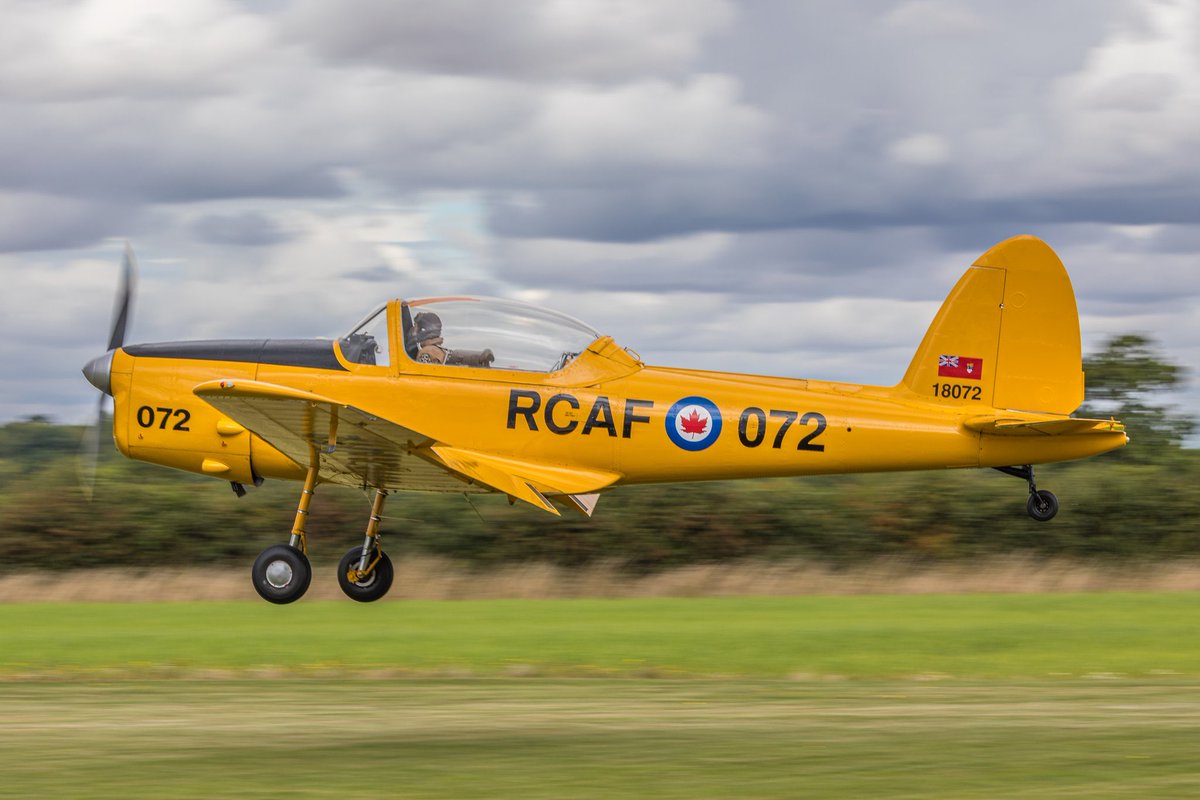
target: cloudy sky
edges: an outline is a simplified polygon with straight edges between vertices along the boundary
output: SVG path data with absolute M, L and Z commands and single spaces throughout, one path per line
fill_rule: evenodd
M 1200 409 L 1200 14 L 1195 3 L 1141 0 L 829 2 L 689 0 L 313 1 L 176 0 L 169 2 L 0 0 L 0 421 L 44 413 L 63 423 L 85 421 L 96 401 L 78 368 L 104 348 L 123 239 L 133 242 L 142 272 L 129 342 L 192 338 L 338 335 L 386 297 L 470 293 L 522 298 L 576 315 L 656 363 L 885 384 L 896 383 L 948 288 L 980 252 L 1010 235 L 1033 232 L 1051 243 L 1069 267 L 1079 298 L 1085 350 L 1121 332 L 1148 332 L 1172 360 L 1193 370 L 1191 389 L 1174 400 Z

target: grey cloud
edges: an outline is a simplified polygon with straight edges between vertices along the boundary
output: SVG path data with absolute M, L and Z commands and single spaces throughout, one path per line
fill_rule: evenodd
M 1091 187 L 1068 191 L 1024 191 L 1008 197 L 972 197 L 970 176 L 960 171 L 940 182 L 922 180 L 921 192 L 913 186 L 881 186 L 874 192 L 864 191 L 864 185 L 824 193 L 799 185 L 782 185 L 774 177 L 742 174 L 714 176 L 710 179 L 659 177 L 637 187 L 546 192 L 540 203 L 495 203 L 490 221 L 497 234 L 518 237 L 560 237 L 610 241 L 640 241 L 707 230 L 752 231 L 809 228 L 860 229 L 919 226 L 944 227 L 948 236 L 957 236 L 957 229 L 986 227 L 1001 233 L 1047 223 L 1184 224 L 1200 221 L 1200 184 L 1188 180 L 1107 186 L 1102 193 Z M 828 177 L 813 179 L 828 183 Z
M 1200 224 L 1192 224 L 1190 225 L 1169 225 L 1155 231 L 1152 237 L 1151 248 L 1155 253 L 1192 254 L 1200 253 Z
M 344 277 L 349 279 L 373 283 L 393 283 L 400 279 L 400 273 L 388 265 L 380 264 L 355 270 L 344 273 Z
M 535 81 L 574 80 L 617 80 L 648 72 L 677 71 L 697 54 L 703 36 L 732 17 L 731 9 L 721 0 L 678 2 L 578 2 L 551 4 L 529 0 L 495 3 L 458 0 L 430 3 L 417 0 L 354 0 L 333 5 L 314 0 L 298 4 L 283 15 L 282 26 L 291 39 L 335 61 L 367 64 L 400 70 L 466 75 L 501 75 Z
M 65 118 L 56 110 L 38 106 L 21 107 L 10 103 L 2 106 L 5 117 L 21 123 L 0 128 L 0 147 L 21 157 L 0 159 L 0 186 L 127 203 L 154 202 L 179 202 L 239 196 L 324 197 L 341 195 L 341 184 L 319 161 L 320 147 L 311 142 L 297 148 L 281 147 L 274 142 L 288 136 L 285 119 L 274 119 L 269 126 L 224 133 L 204 130 L 205 125 L 190 116 L 199 110 L 167 101 L 148 112 L 136 113 L 137 103 L 123 100 L 106 100 Z M 237 107 L 212 109 L 213 113 L 236 113 Z
M 730 302 L 810 302 L 839 297 L 880 297 L 894 300 L 925 299 L 947 291 L 952 283 L 980 252 L 1008 235 L 992 239 L 981 238 L 966 242 L 966 256 L 952 260 L 950 283 L 933 274 L 945 258 L 934 233 L 917 227 L 846 231 L 823 229 L 772 231 L 728 235 L 716 244 L 703 238 L 670 242 L 571 249 L 556 241 L 515 240 L 502 244 L 498 251 L 497 273 L 527 286 L 553 287 L 566 285 L 578 290 L 705 294 L 727 298 Z
M 139 207 L 118 202 L 107 203 L 53 194 L 29 192 L 0 192 L 0 252 L 9 252 L 78 247 L 93 243 L 98 239 L 116 233 L 130 234 L 140 223 L 143 212 Z
M 1012 225 L 1043 221 L 1180 221 L 1193 214 L 1200 192 L 1194 179 L 1164 186 L 1162 176 L 1140 174 L 1120 148 L 1100 155 L 1078 152 L 1068 142 L 1077 133 L 1061 125 L 1055 79 L 1075 74 L 1112 31 L 1104 11 L 1091 4 L 1022 4 L 1020 8 L 991 9 L 962 35 L 915 41 L 880 20 L 886 10 L 902 8 L 910 22 L 954 8 L 950 3 L 912 3 L 896 6 L 758 4 L 705 50 L 704 66 L 738 76 L 747 101 L 771 115 L 770 164 L 716 169 L 699 165 L 682 174 L 660 167 L 612 185 L 606 180 L 612 169 L 577 187 L 561 185 L 540 191 L 542 203 L 495 207 L 492 222 L 505 235 L 640 240 L 704 230 L 921 225 L 977 225 L 999 220 Z M 898 144 L 911 141 L 939 143 L 935 167 L 895 161 Z
M 0 183 L 170 203 L 229 197 L 339 197 L 346 191 L 335 170 L 359 168 L 387 178 L 398 193 L 439 185 L 527 191 L 539 202 L 519 208 L 498 204 L 492 218 L 497 234 L 635 241 L 706 230 L 750 231 L 796 227 L 972 224 L 1012 213 L 1006 204 L 1037 218 L 1044 186 L 1007 168 L 1012 157 L 985 144 L 994 120 L 1041 111 L 1048 76 L 1070 73 L 1104 34 L 1103 14 L 1089 13 L 1063 33 L 1067 11 L 1024 8 L 1032 22 L 993 10 L 976 20 L 952 5 L 923 2 L 872 6 L 756 4 L 731 15 L 715 5 L 699 25 L 672 17 L 654 30 L 692 43 L 676 52 L 671 68 L 624 57 L 626 20 L 613 21 L 612 35 L 581 48 L 559 27 L 522 25 L 522 16 L 550 14 L 542 4 L 434 6 L 365 2 L 347 8 L 308 3 L 259 20 L 341 60 L 404 64 L 404 75 L 322 69 L 260 30 L 253 34 L 265 49 L 257 59 L 243 46 L 237 53 L 247 72 L 243 91 L 134 101 L 115 95 L 90 104 L 86 112 L 65 117 L 42 105 L 10 108 L 22 124 L 0 132 L 0 143 L 24 158 L 0 163 Z M 559 64 L 548 48 L 582 50 L 634 65 L 612 85 L 539 87 L 539 75 L 507 71 L 509 58 Z M 1127 211 L 1098 207 L 1084 186 L 1076 199 L 1051 206 L 1061 220 L 1074 207 L 1084 219 L 1108 219 Z M 906 32 L 928 17 L 965 30 L 915 42 Z M 443 78 L 459 57 L 469 59 L 459 80 Z M 1051 121 L 1033 117 L 1032 140 L 1039 141 Z M 1020 182 L 988 188 L 996 176 L 1010 171 Z M 568 12 L 589 20 L 602 6 Z M 994 46 L 1019 36 L 1021 49 Z M 1139 204 L 1147 218 L 1162 204 Z M 671 72 L 694 61 L 690 73 Z
M 280 243 L 291 238 L 291 234 L 273 218 L 261 212 L 251 211 L 247 212 L 223 214 L 210 214 L 202 216 L 192 224 L 192 230 L 200 239 L 214 244 L 259 247 Z
M 1092 103 L 1099 109 L 1117 109 L 1133 111 L 1152 111 L 1161 109 L 1178 90 L 1178 82 L 1170 75 L 1147 73 L 1140 73 L 1131 75 L 1122 76 L 1107 83 L 1098 89 L 1092 98 Z

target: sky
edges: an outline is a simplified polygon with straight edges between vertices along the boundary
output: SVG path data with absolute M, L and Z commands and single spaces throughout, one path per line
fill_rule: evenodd
M 0 0 L 0 422 L 36 414 L 73 424 L 93 415 L 97 397 L 78 370 L 105 346 L 124 241 L 139 255 L 140 279 L 127 342 L 209 338 L 338 336 L 385 298 L 453 294 L 501 296 L 542 304 L 579 318 L 656 364 L 890 385 L 899 380 L 933 315 L 958 276 L 989 246 L 1018 233 L 1042 236 L 1064 259 L 1077 292 L 1085 353 L 1117 334 L 1142 332 L 1192 375 L 1187 390 L 1164 398 L 1196 417 L 1200 394 L 1200 5 L 1166 0 L 954 1 L 509 0 L 505 2 L 370 0 L 176 0 L 171 2 Z

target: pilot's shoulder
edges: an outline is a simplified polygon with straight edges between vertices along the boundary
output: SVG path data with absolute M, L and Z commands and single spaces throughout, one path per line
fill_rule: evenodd
M 418 353 L 416 360 L 423 363 L 444 363 L 446 356 L 446 351 L 442 348 L 435 345 L 428 344 L 421 347 Z

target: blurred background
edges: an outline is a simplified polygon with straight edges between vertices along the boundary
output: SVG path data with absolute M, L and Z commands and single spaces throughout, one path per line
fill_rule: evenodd
M 1200 552 L 1200 451 L 1181 445 L 1195 424 L 1188 416 L 1155 403 L 1160 390 L 1181 379 L 1181 369 L 1161 358 L 1142 337 L 1124 336 L 1084 361 L 1091 383 L 1083 414 L 1112 414 L 1128 422 L 1132 445 L 1088 461 L 1040 467 L 1038 484 L 1059 494 L 1064 511 L 1050 523 L 1036 523 L 1025 514 L 1025 484 L 989 469 L 625 487 L 603 495 L 596 516 L 551 516 L 510 504 L 502 497 L 404 493 L 389 504 L 383 527 L 386 545 L 398 565 L 416 561 L 397 581 L 395 598 L 592 595 L 639 593 L 781 593 L 906 590 L 902 582 L 932 569 L 942 582 L 912 583 L 910 590 L 1013 590 L 1135 588 L 1183 589 L 1200 587 L 1200 567 L 1165 571 L 1164 562 L 1193 562 Z M 225 483 L 128 460 L 106 448 L 98 468 L 94 503 L 73 486 L 82 428 L 33 418 L 0 426 L 0 576 L 28 570 L 139 567 L 169 576 L 135 588 L 123 573 L 89 586 L 58 587 L 95 600 L 125 591 L 150 597 L 252 596 L 244 571 L 259 551 L 291 530 L 298 484 L 269 481 L 239 500 Z M 317 565 L 328 575 L 345 547 L 357 543 L 371 502 L 367 494 L 334 486 L 319 488 L 308 525 Z M 185 568 L 223 566 L 226 580 L 207 573 L 183 583 L 175 572 Z M 49 589 L 39 581 L 8 585 L 9 595 Z M 1074 579 L 1062 575 L 1086 567 L 1092 574 Z M 697 573 L 694 568 L 715 565 L 737 568 Z M 674 578 L 656 583 L 643 580 L 666 573 Z M 491 583 L 463 576 L 489 574 Z
M 341 0 L 0 0 L 0 771 L 3 797 L 821 797 L 1198 797 L 1200 487 L 1200 5 L 1189 0 L 859 0 Z M 603 495 L 595 518 L 555 517 L 492 497 L 407 494 L 389 501 L 382 535 L 398 570 L 390 600 L 462 598 L 463 602 L 349 602 L 332 579 L 338 554 L 361 542 L 370 500 L 354 490 L 320 487 L 308 528 L 317 579 L 305 602 L 279 608 L 256 599 L 247 574 L 254 555 L 289 531 L 300 487 L 271 481 L 238 500 L 227 484 L 129 461 L 103 446 L 91 504 L 76 486 L 76 456 L 98 397 L 79 369 L 104 350 L 124 241 L 138 252 L 141 279 L 126 342 L 341 335 L 385 298 L 481 294 L 539 303 L 577 317 L 654 364 L 894 385 L 955 279 L 989 246 L 1022 232 L 1043 237 L 1067 264 L 1078 298 L 1089 388 L 1083 414 L 1124 419 L 1132 444 L 1098 459 L 1038 468 L 1038 486 L 1056 492 L 1063 510 L 1048 524 L 1027 517 L 1025 483 L 989 470 L 630 487 Z
M 1066 262 L 1078 294 L 1089 378 L 1088 413 L 1125 418 L 1133 445 L 1111 456 L 1038 473 L 1068 512 L 1044 527 L 1023 518 L 1023 485 L 994 473 L 878 476 L 625 489 L 605 499 L 595 520 L 548 520 L 497 501 L 415 496 L 391 505 L 385 530 L 392 547 L 479 568 L 530 560 L 569 569 L 603 562 L 635 575 L 701 563 L 794 558 L 839 565 L 884 557 L 939 561 L 1016 553 L 1070 558 L 1173 559 L 1197 555 L 1195 368 L 1200 362 L 1200 11 L 1193 3 L 1152 0 L 979 4 L 941 0 L 855 3 L 616 2 L 250 2 L 199 0 L 168 4 L 0 1 L 0 276 L 0 568 L 242 564 L 289 525 L 295 488 L 270 484 L 240 502 L 223 486 L 105 456 L 94 505 L 75 494 L 73 455 L 96 398 L 78 370 L 103 348 L 123 239 L 132 241 L 141 259 L 141 284 L 127 340 L 338 335 L 387 297 L 474 293 L 536 301 L 579 317 L 654 363 L 883 384 L 896 382 L 952 281 L 987 247 L 1018 232 L 1044 237 Z M 354 493 L 328 490 L 313 509 L 315 536 L 354 542 L 366 501 Z

